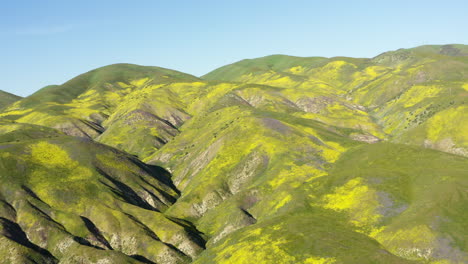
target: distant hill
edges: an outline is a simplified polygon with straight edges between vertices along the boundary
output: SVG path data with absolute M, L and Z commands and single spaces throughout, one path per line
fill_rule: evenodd
M 42 104 L 47 102 L 64 103 L 68 103 L 87 92 L 93 91 L 103 96 L 107 93 L 122 92 L 130 87 L 123 87 L 118 84 L 127 84 L 131 81 L 146 79 L 153 83 L 164 83 L 176 80 L 196 80 L 197 78 L 188 74 L 153 66 L 143 66 L 131 64 L 114 64 L 99 68 L 80 75 L 72 79 L 61 85 L 52 85 L 44 87 L 21 102 L 20 106 L 30 106 L 36 104 Z
M 186 74 L 158 67 L 133 65 L 134 64 L 115 64 L 96 69 L 80 75 L 61 85 L 51 85 L 46 87 L 6 108 L 2 116 L 7 119 L 25 123 L 42 125 L 59 129 L 70 135 L 92 138 L 103 132 L 102 123 L 119 106 L 120 102 L 125 96 L 143 86 L 160 86 L 177 81 L 195 81 L 199 78 Z
M 349 101 L 363 106 L 366 110 L 382 128 L 394 141 L 421 145 L 468 156 L 468 134 L 461 131 L 467 131 L 466 98 L 468 90 L 468 45 L 433 45 L 387 52 L 370 59 L 358 59 L 342 57 L 328 58 L 302 58 L 278 55 L 249 60 L 245 60 L 219 68 L 203 76 L 202 79 L 211 80 L 222 78 L 227 81 L 285 87 L 320 93 L 328 97 L 339 96 Z M 438 134 L 437 129 L 440 125 L 445 126 L 444 134 Z M 457 124 L 453 129 L 449 124 Z
M 0 109 L 1 109 L 21 99 L 21 97 L 4 91 L 0 90 Z

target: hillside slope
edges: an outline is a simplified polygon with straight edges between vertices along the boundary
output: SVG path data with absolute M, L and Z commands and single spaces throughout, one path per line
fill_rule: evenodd
M 21 99 L 21 97 L 4 91 L 0 90 L 0 109 L 1 109 Z
M 200 78 L 163 68 L 123 64 L 106 66 L 81 75 L 60 86 L 50 86 L 10 105 L 0 112 L 0 211 L 0 256 L 10 256 L 2 263 L 106 263 L 366 263 L 466 263 L 468 259 L 466 233 L 468 150 L 468 50 L 467 45 L 426 46 L 387 52 L 373 58 L 321 57 L 306 58 L 277 55 L 243 61 L 222 67 Z
M 0 247 L 1 263 L 141 263 L 187 263 L 203 249 L 204 243 L 197 230 L 176 219 L 167 217 L 162 213 L 179 197 L 179 192 L 173 185 L 167 173 L 162 168 L 146 165 L 126 153 L 87 140 L 70 137 L 54 130 L 33 125 L 26 125 L 3 122 L 0 126 L 0 180 Z
M 395 142 L 415 144 L 461 155 L 468 156 L 468 134 L 463 132 L 468 130 L 468 118 L 466 100 L 468 93 L 468 58 L 466 45 L 449 45 L 439 46 L 433 45 L 387 52 L 370 59 L 360 59 L 337 57 L 328 59 L 320 58 L 301 58 L 277 55 L 257 59 L 241 61 L 221 68 L 205 75 L 203 79 L 209 80 L 216 79 L 222 74 L 224 80 L 245 83 L 251 83 L 316 91 L 337 96 L 362 106 L 390 138 Z M 315 98 L 300 100 L 314 112 L 318 105 Z M 445 127 L 441 132 L 439 127 Z
M 195 223 L 198 228 L 210 238 L 207 243 L 208 249 L 200 258 L 199 263 L 229 263 L 234 260 L 238 263 L 249 263 L 253 258 L 259 260 L 273 256 L 281 263 L 293 263 L 326 261 L 340 263 L 403 263 L 404 260 L 377 253 L 382 249 L 371 247 L 373 238 L 393 254 L 411 260 L 443 261 L 455 256 L 453 264 L 467 259 L 464 239 L 458 236 L 465 228 L 457 224 L 463 221 L 467 198 L 463 193 L 468 165 L 466 158 L 422 148 L 382 143 L 371 144 L 353 139 L 352 135 L 363 131 L 337 127 L 329 124 L 283 112 L 279 113 L 265 108 L 256 108 L 233 96 L 242 93 L 243 89 L 239 88 L 210 104 L 206 104 L 206 111 L 185 123 L 179 135 L 146 160 L 151 164 L 158 164 L 170 170 L 175 184 L 183 194 L 166 213 Z M 406 229 L 410 223 L 415 228 L 423 228 L 429 242 L 405 240 Z M 439 201 L 446 210 L 436 211 L 441 204 L 431 205 L 435 193 L 448 199 Z M 333 185 L 327 183 L 339 173 L 349 180 Z M 449 232 L 433 224 L 440 218 L 445 219 Z M 387 191 L 387 185 L 394 189 L 406 190 L 405 196 Z M 370 167 L 368 173 L 362 169 L 374 163 L 383 180 Z M 422 182 L 426 192 L 416 195 Z M 391 224 L 392 219 L 401 219 L 401 225 Z M 353 156 L 347 168 L 341 164 Z M 383 230 L 394 231 L 392 239 Z M 296 225 L 317 227 L 298 229 Z M 324 233 L 323 230 L 334 230 L 338 233 Z M 312 243 L 314 237 L 320 237 L 316 244 Z M 358 178 L 363 172 L 367 178 Z M 358 222 L 352 218 L 361 215 Z M 353 240 L 358 244 L 345 244 Z M 371 186 L 384 180 L 388 182 Z M 371 157 L 377 160 L 367 162 Z M 319 228 L 317 221 L 324 225 Z M 446 187 L 441 187 L 446 179 Z M 335 250 L 342 247 L 348 250 Z M 358 235 L 363 232 L 367 237 Z M 367 253 L 361 252 L 362 247 Z

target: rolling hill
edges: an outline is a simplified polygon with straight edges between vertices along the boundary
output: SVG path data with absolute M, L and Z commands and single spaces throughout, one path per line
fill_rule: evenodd
M 21 100 L 9 102 L 0 113 L 0 255 L 5 257 L 0 263 L 373 263 L 464 263 L 468 261 L 467 227 L 468 197 L 468 45 L 424 46 L 387 52 L 372 58 L 271 56 L 240 61 L 217 69 L 199 78 L 194 76 L 163 68 L 125 64 L 110 65 L 83 74 L 61 85 L 49 86 Z
M 21 99 L 21 97 L 15 95 L 4 91 L 0 90 L 0 109 L 1 109 Z

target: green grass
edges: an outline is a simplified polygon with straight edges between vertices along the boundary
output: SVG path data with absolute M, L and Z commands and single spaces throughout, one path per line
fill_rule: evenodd
M 394 254 L 410 259 L 440 261 L 445 258 L 451 263 L 457 263 L 466 259 L 467 245 L 462 233 L 468 228 L 465 222 L 468 202 L 467 197 L 463 193 L 468 183 L 466 176 L 468 169 L 468 162 L 467 158 L 432 150 L 426 150 L 416 147 L 386 143 L 379 143 L 354 148 L 345 153 L 329 172 L 329 177 L 320 179 L 316 189 L 317 197 L 314 202 L 336 211 L 346 213 L 350 223 L 354 225 L 356 230 L 369 234 Z
M 145 165 L 126 153 L 90 141 L 66 136 L 60 133 L 28 125 L 12 124 L 4 124 L 0 127 L 11 131 L 0 138 L 0 199 L 6 206 L 0 207 L 0 217 L 8 217 L 20 227 L 28 235 L 26 244 L 31 248 L 38 248 L 39 256 L 46 257 L 45 250 L 62 261 L 96 261 L 113 260 L 124 263 L 137 262 L 132 256 L 140 255 L 154 262 L 186 263 L 202 249 L 203 241 L 195 235 L 198 231 L 177 223 L 161 214 L 177 199 L 179 194 L 167 177 L 167 173 L 160 168 Z M 88 218 L 96 229 L 91 228 L 82 218 Z M 9 244 L 5 241 L 0 243 L 0 248 Z M 97 250 L 96 247 L 101 248 L 114 250 Z M 23 250 L 17 245 L 18 250 Z
M 21 99 L 21 97 L 4 91 L 0 90 L 0 109 L 1 109 Z
M 468 149 L 467 127 L 468 61 L 466 45 L 433 45 L 387 52 L 372 58 L 271 56 L 240 61 L 217 69 L 200 78 L 163 68 L 123 64 L 110 65 L 83 74 L 61 85 L 49 86 L 28 97 L 8 103 L 0 114 L 0 216 L 3 220 L 0 235 L 0 256 L 10 247 L 14 261 L 56 262 L 169 263 L 388 263 L 466 263 L 468 250 L 464 234 L 468 201 L 465 193 Z M 10 241 L 6 230 L 15 230 L 27 234 L 26 241 Z

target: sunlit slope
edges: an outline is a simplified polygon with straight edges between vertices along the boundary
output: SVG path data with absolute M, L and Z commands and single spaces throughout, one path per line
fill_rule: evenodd
M 72 79 L 61 85 L 53 85 L 45 87 L 22 101 L 18 106 L 28 106 L 36 104 L 42 104 L 46 102 L 64 103 L 68 103 L 81 96 L 85 93 L 92 94 L 96 93 L 101 95 L 103 103 L 112 104 L 111 100 L 112 96 L 121 95 L 129 92 L 133 87 L 145 82 L 165 83 L 176 80 L 193 80 L 198 78 L 187 74 L 176 71 L 158 67 L 150 66 L 143 66 L 132 64 L 114 64 L 95 69 L 80 75 Z
M 237 263 L 241 264 L 260 263 L 285 263 L 289 264 L 298 263 L 322 264 L 373 263 L 391 263 L 396 264 L 417 263 L 391 254 L 374 240 L 361 233 L 355 232 L 339 217 L 319 208 L 305 207 L 301 210 L 295 211 L 265 220 L 237 231 L 228 236 L 202 253 L 194 262 L 198 264 L 204 263 L 208 264 L 217 263 L 224 264 Z
M 89 71 L 61 85 L 48 86 L 6 108 L 0 115 L 1 117 L 23 123 L 29 123 L 47 126 L 56 128 L 70 135 L 93 138 L 103 132 L 102 122 L 108 117 L 121 102 L 121 98 L 145 84 L 161 84 L 184 80 L 196 80 L 196 77 L 175 71 L 157 67 L 142 66 L 129 64 L 116 64 Z
M 200 231 L 208 235 L 207 251 L 200 256 L 196 263 L 249 263 L 253 261 L 261 263 L 322 263 L 337 261 L 344 263 L 354 260 L 358 263 L 405 263 L 403 259 L 391 254 L 371 238 L 353 231 L 353 226 L 342 220 L 340 215 L 322 208 L 311 209 L 308 196 L 301 186 L 313 183 L 316 179 L 327 176 L 327 171 L 345 150 L 364 143 L 351 139 L 348 135 L 354 130 L 336 127 L 311 119 L 293 116 L 299 110 L 275 96 L 255 107 L 241 96 L 245 89 L 260 87 L 266 90 L 274 89 L 279 97 L 281 89 L 251 85 L 234 86 L 232 91 L 203 106 L 198 115 L 186 122 L 181 128 L 180 134 L 161 148 L 157 153 L 146 160 L 150 163 L 161 165 L 171 171 L 174 183 L 183 194 L 174 205 L 165 212 L 169 215 L 194 222 Z M 312 229 L 302 228 L 310 225 Z M 325 236 L 321 240 L 316 236 Z
M 179 192 L 172 184 L 168 174 L 162 168 L 146 165 L 126 153 L 83 139 L 73 138 L 47 128 L 42 129 L 33 125 L 24 125 L 2 122 L 0 140 L 0 247 L 1 263 L 187 263 L 204 248 L 204 242 L 195 229 L 185 223 L 165 217 L 162 213 L 178 198 Z
M 290 69 L 294 67 L 299 70 L 303 67 L 311 68 L 318 67 L 328 60 L 327 58 L 319 57 L 309 57 L 311 58 L 296 57 L 284 55 L 273 55 L 255 59 L 247 59 L 221 67 L 205 75 L 201 78 L 208 80 L 231 81 L 240 81 L 242 76 L 252 74 L 261 74 L 269 71 L 282 72 L 287 69 Z
M 373 114 L 380 124 L 384 127 L 384 131 L 393 135 L 393 140 L 397 142 L 415 144 L 461 155 L 468 156 L 468 135 L 467 131 L 468 117 L 467 101 L 468 91 L 468 58 L 466 54 L 466 46 L 454 45 L 452 46 L 425 46 L 408 50 L 400 50 L 395 52 L 385 53 L 373 59 L 383 64 L 391 65 L 399 61 L 401 66 L 397 66 L 397 70 L 388 79 L 368 84 L 357 90 L 356 95 L 369 103 L 377 98 L 382 98 L 373 105 Z M 390 100 L 383 96 L 381 91 L 393 90 Z M 362 98 L 360 94 L 366 94 Z M 439 52 L 429 52 L 435 50 Z M 446 51 L 450 49 L 452 53 Z
M 261 184 L 251 185 L 248 196 L 233 198 L 236 202 L 225 202 L 211 211 L 221 211 L 225 203 L 231 203 L 230 210 L 248 211 L 252 220 L 246 227 L 236 230 L 233 223 L 246 222 L 240 213 L 228 215 L 229 224 L 225 230 L 228 234 L 217 240 L 216 236 L 209 240 L 207 250 L 202 253 L 195 263 L 306 263 L 406 263 L 404 259 L 418 263 L 465 263 L 468 259 L 466 239 L 466 217 L 468 198 L 466 194 L 468 163 L 466 158 L 422 148 L 387 143 L 353 146 L 332 165 L 320 173 L 311 173 L 299 184 L 289 186 L 288 199 L 281 203 L 281 209 L 276 210 L 266 206 L 274 197 L 281 196 L 285 186 L 280 187 L 269 197 L 262 196 Z M 215 229 L 205 219 L 213 216 L 209 211 L 199 223 L 200 228 Z M 285 173 L 277 172 L 277 179 L 288 178 Z
M 250 60 L 246 60 L 223 67 L 205 75 L 203 79 L 212 80 L 225 75 L 224 80 L 237 82 L 263 84 L 312 91 L 339 97 L 362 106 L 362 110 L 368 112 L 383 129 L 385 133 L 391 135 L 393 141 L 419 145 L 466 156 L 468 148 L 467 128 L 467 120 L 468 112 L 466 108 L 468 91 L 468 58 L 466 45 L 446 45 L 444 46 L 423 46 L 411 49 L 403 49 L 384 53 L 372 59 L 358 59 L 339 57 L 327 59 L 319 58 L 301 58 L 276 55 Z M 439 133 L 438 128 L 445 126 L 444 132 Z M 309 100 L 312 107 L 316 104 L 313 100 Z
M 233 106 L 241 106 L 247 111 L 267 111 L 273 113 L 280 113 L 293 119 L 315 120 L 321 122 L 326 127 L 343 129 L 342 135 L 358 140 L 367 141 L 377 141 L 386 137 L 379 126 L 375 124 L 370 116 L 357 105 L 336 96 L 324 96 L 317 92 L 273 87 L 262 85 L 216 82 L 202 82 L 198 81 L 173 83 L 165 85 L 146 85 L 124 97 L 114 112 L 103 124 L 106 129 L 96 140 L 129 152 L 144 158 L 149 156 L 170 141 L 182 131 L 189 131 L 191 128 L 181 128 L 184 123 L 193 118 L 201 125 L 209 132 L 214 129 L 201 118 L 221 108 Z M 220 121 L 228 122 L 237 116 L 227 112 L 217 117 Z M 313 100 L 318 105 L 310 106 L 309 100 Z
M 385 134 L 363 107 L 327 91 L 316 91 L 286 87 L 278 87 L 252 84 L 232 83 L 213 81 L 174 80 L 160 83 L 158 79 L 143 78 L 127 83 L 117 82 L 114 86 L 107 84 L 89 90 L 67 103 L 36 103 L 23 109 L 21 105 L 32 101 L 36 95 L 24 99 L 7 108 L 0 117 L 22 123 L 38 124 L 58 129 L 69 135 L 92 138 L 145 159 L 179 134 L 180 127 L 191 118 L 206 114 L 211 111 L 211 107 L 240 104 L 252 109 L 286 114 L 294 118 L 300 118 L 318 121 L 328 126 L 347 129 L 344 135 L 357 140 L 374 142 L 386 138 Z M 72 89 L 68 87 L 61 87 L 59 91 Z M 103 83 L 100 74 L 96 79 Z M 104 87 L 114 87 L 109 92 Z
M 432 150 L 427 150 L 417 147 L 386 143 L 380 143 L 371 145 L 365 145 L 349 150 L 334 164 L 329 172 L 329 176 L 320 178 L 313 189 L 316 197 L 311 200 L 325 208 L 344 214 L 354 228 L 374 238 L 393 254 L 409 259 L 433 261 L 437 263 L 463 263 L 468 261 L 468 250 L 466 241 L 468 198 L 466 191 L 468 186 L 468 159 L 454 155 Z
M 0 109 L 1 109 L 21 99 L 21 97 L 4 91 L 0 90 Z
M 392 162 L 400 151 L 405 162 L 401 168 L 415 163 L 415 174 L 424 175 L 423 167 L 439 175 L 454 175 L 459 184 L 463 183 L 461 176 L 468 168 L 467 159 L 434 151 L 389 144 L 374 144 L 375 148 L 365 147 L 356 147 L 364 144 L 351 136 L 363 131 L 339 127 L 307 117 L 295 104 L 283 97 L 288 89 L 254 85 L 231 84 L 230 88 L 222 85 L 231 92 L 210 97 L 210 90 L 217 91 L 212 86 L 199 84 L 207 97 L 217 99 L 209 101 L 199 96 L 204 105 L 194 104 L 199 114 L 186 122 L 180 129 L 180 134 L 145 160 L 150 163 L 161 165 L 171 171 L 174 183 L 182 192 L 182 196 L 166 213 L 194 222 L 200 230 L 210 237 L 207 243 L 209 250 L 200 257 L 200 263 L 212 261 L 237 261 L 246 263 L 254 257 L 247 252 L 256 252 L 265 257 L 271 255 L 282 256 L 285 264 L 309 260 L 348 263 L 355 257 L 357 262 L 403 263 L 399 257 L 422 260 L 428 257 L 429 251 L 444 251 L 444 245 L 435 242 L 426 247 L 416 243 L 417 251 L 411 251 L 409 242 L 391 244 L 382 239 L 382 246 L 373 241 L 383 225 L 372 221 L 365 229 L 351 220 L 345 222 L 346 217 L 338 204 L 338 209 L 328 205 L 326 196 L 338 187 L 330 186 L 327 179 L 338 170 L 353 176 L 360 170 L 334 169 L 334 163 L 347 149 L 357 157 L 350 163 L 359 167 L 365 166 L 355 162 L 364 157 L 376 155 L 380 152 L 389 159 L 387 167 L 379 166 L 386 173 L 400 173 L 400 164 Z M 326 255 L 312 249 L 322 243 L 301 247 L 295 242 L 297 229 L 292 223 L 299 223 L 300 217 L 310 218 L 311 224 L 318 220 L 331 223 L 311 230 L 304 229 L 301 236 L 310 237 L 323 236 L 327 243 Z M 382 201 L 376 196 L 360 193 L 359 199 L 366 199 L 374 206 L 369 216 L 360 211 L 364 218 L 380 219 L 379 211 L 381 202 L 386 206 L 393 206 L 393 200 Z M 353 248 L 348 252 L 335 250 L 344 243 L 335 237 L 347 230 L 346 241 L 359 241 L 361 249 Z M 266 230 L 265 239 L 278 239 L 278 245 L 273 243 L 270 248 L 260 239 L 263 231 L 255 229 L 257 223 Z M 414 183 L 396 179 L 397 188 L 411 189 Z M 415 198 L 415 209 L 431 200 L 429 196 Z M 454 158 L 455 169 L 443 169 L 442 164 Z M 323 229 L 336 230 L 331 227 L 341 226 L 344 230 L 336 229 L 337 234 L 323 233 Z M 285 226 L 290 234 L 279 227 L 283 221 L 291 222 L 291 227 Z M 457 223 L 462 217 L 462 211 L 456 211 L 453 221 Z M 198 91 L 193 85 L 185 84 L 184 91 Z M 383 248 L 393 251 L 393 256 L 379 253 Z M 430 257 L 447 259 L 448 255 L 435 254 Z M 459 253 L 467 250 L 455 245 L 453 250 Z M 348 122 L 356 119 L 356 113 L 350 112 Z M 243 250 L 250 242 L 257 246 Z M 424 217 L 424 212 L 417 212 L 415 217 Z M 433 237 L 446 237 L 435 231 Z M 356 186 L 358 190 L 367 190 L 365 186 Z M 253 93 L 254 99 L 247 97 L 253 88 Z M 424 250 L 424 257 L 414 257 Z M 448 196 L 455 190 L 445 189 Z M 352 191 L 354 186 L 342 187 Z M 291 212 L 300 216 L 288 217 Z M 266 249 L 260 253 L 256 247 Z M 435 167 L 426 166 L 426 161 Z M 279 225 L 273 229 L 268 225 Z M 319 194 L 326 189 L 329 193 Z M 173 88 L 171 94 L 178 90 Z M 255 230 L 254 235 L 248 232 Z M 246 241 L 239 244 L 235 241 Z

